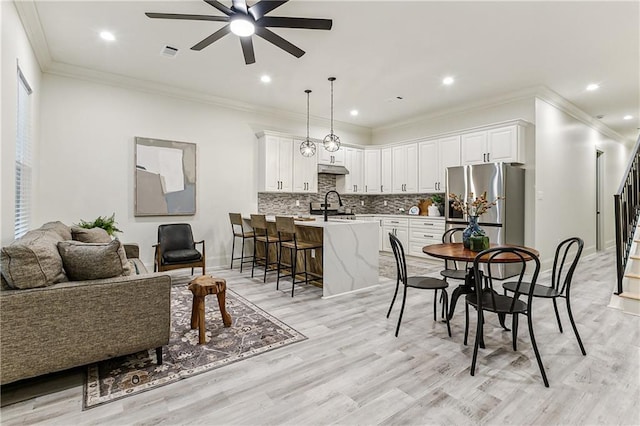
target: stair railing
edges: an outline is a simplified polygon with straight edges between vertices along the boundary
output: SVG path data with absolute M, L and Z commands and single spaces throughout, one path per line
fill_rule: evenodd
M 640 135 L 635 146 L 627 168 L 620 186 L 618 192 L 614 194 L 615 229 L 616 237 L 617 289 L 616 295 L 623 292 L 623 282 L 624 274 L 628 260 L 640 211 Z

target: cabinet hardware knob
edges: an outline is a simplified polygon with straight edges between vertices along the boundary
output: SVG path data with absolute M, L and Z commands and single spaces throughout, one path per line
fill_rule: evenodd
M 487 162 L 491 161 L 490 160 L 490 153 L 487 153 Z
M 380 186 L 380 191 L 383 192 L 383 185 Z
M 483 153 L 483 162 L 486 162 L 486 153 Z

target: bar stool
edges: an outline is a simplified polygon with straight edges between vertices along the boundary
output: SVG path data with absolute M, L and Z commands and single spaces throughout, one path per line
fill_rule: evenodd
M 231 258 L 231 264 L 230 268 L 233 269 L 233 260 L 241 260 L 240 272 L 242 272 L 243 265 L 244 263 L 253 262 L 253 258 L 244 255 L 245 240 L 254 237 L 254 232 L 252 231 L 246 232 L 244 229 L 244 223 L 240 213 L 229 213 L 230 220 L 233 234 L 233 238 Z M 237 237 L 242 239 L 242 248 L 240 257 L 234 257 L 235 249 L 235 242 Z
M 254 248 L 252 270 L 252 277 L 254 277 L 254 269 L 258 260 L 262 260 L 264 265 L 264 273 L 263 282 L 266 282 L 266 276 L 270 265 L 277 265 L 278 261 L 274 262 L 269 262 L 269 246 L 272 244 L 276 244 L 276 256 L 279 260 L 279 254 L 277 249 L 277 245 L 279 242 L 279 237 L 269 234 L 267 226 L 266 216 L 258 214 L 251 214 L 251 226 L 254 230 Z M 263 243 L 265 248 L 265 253 L 264 257 L 257 257 L 257 242 Z
M 291 296 L 294 297 L 294 288 L 296 283 L 309 283 L 309 276 L 307 264 L 307 250 L 322 248 L 322 242 L 300 241 L 297 237 L 297 233 L 293 217 L 282 217 L 276 216 L 276 227 L 280 241 L 277 282 L 277 289 L 279 289 L 279 280 L 281 276 L 292 276 L 292 285 Z M 304 263 L 304 281 L 296 281 L 296 272 L 297 255 L 298 251 L 303 251 Z M 291 254 L 291 264 L 289 265 L 284 263 L 282 249 L 285 248 L 289 249 Z M 292 273 L 281 275 L 280 272 L 283 266 L 288 267 Z

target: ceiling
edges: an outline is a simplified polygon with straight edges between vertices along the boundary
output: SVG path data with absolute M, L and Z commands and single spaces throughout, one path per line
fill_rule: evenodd
M 463 107 L 534 87 L 547 87 L 593 117 L 604 115 L 599 121 L 630 140 L 637 140 L 640 123 L 640 5 L 638 1 L 569 2 L 345 1 L 291 0 L 268 15 L 333 19 L 333 28 L 329 31 L 272 28 L 272 30 L 307 52 L 300 60 L 254 35 L 256 64 L 245 65 L 238 38 L 231 33 L 198 53 L 189 48 L 224 25 L 219 22 L 149 19 L 143 13 L 152 12 L 223 15 L 203 1 L 178 1 L 35 1 L 35 14 L 23 18 L 26 27 L 40 26 L 53 64 L 78 67 L 110 73 L 267 108 L 304 113 L 306 108 L 305 89 L 311 89 L 311 115 L 329 118 L 330 88 L 327 78 L 335 75 L 335 120 L 374 129 L 391 125 L 418 117 Z M 168 58 L 159 54 L 166 44 L 180 49 L 176 57 Z M 97 35 L 105 29 L 114 33 L 116 41 L 107 43 Z M 453 76 L 456 82 L 448 87 L 441 83 L 444 76 Z M 270 75 L 273 81 L 266 85 L 259 80 L 262 74 Z M 599 90 L 586 91 L 587 84 L 599 83 Z M 352 108 L 359 111 L 357 118 L 350 115 Z M 624 115 L 632 115 L 634 119 L 624 120 Z

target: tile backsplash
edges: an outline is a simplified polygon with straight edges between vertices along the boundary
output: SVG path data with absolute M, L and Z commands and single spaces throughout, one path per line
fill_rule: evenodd
M 324 196 L 327 191 L 336 189 L 336 175 L 324 174 L 318 174 L 318 194 L 301 194 L 258 193 L 258 212 L 265 214 L 285 214 L 290 215 L 309 214 L 309 203 L 314 202 L 324 202 Z M 356 214 L 398 214 L 400 207 L 408 211 L 411 206 L 418 205 L 419 200 L 429 198 L 432 194 L 400 194 L 366 195 L 340 194 L 345 207 L 350 208 Z M 337 203 L 337 197 L 332 193 L 329 197 L 330 202 Z M 296 201 L 299 201 L 300 206 L 296 206 Z M 387 206 L 383 205 L 386 200 Z

